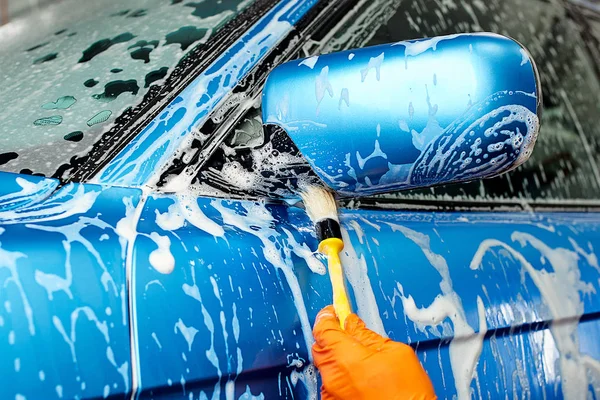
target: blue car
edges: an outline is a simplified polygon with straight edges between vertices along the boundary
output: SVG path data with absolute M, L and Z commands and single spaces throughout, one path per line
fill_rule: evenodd
M 333 300 L 325 260 L 315 252 L 318 244 L 312 222 L 296 202 L 292 188 L 299 182 L 324 182 L 339 192 L 339 214 L 345 246 L 341 256 L 352 307 L 373 331 L 414 347 L 440 398 L 600 399 L 600 228 L 599 9 L 593 1 L 500 0 L 496 2 L 419 0 L 150 0 L 89 2 L 65 0 L 17 17 L 0 28 L 0 399 L 317 399 L 321 381 L 311 359 L 312 329 L 317 312 Z M 280 102 L 268 109 L 266 86 L 294 59 L 294 80 L 314 71 L 321 79 L 318 86 L 297 86 L 296 104 L 317 100 L 316 110 L 342 112 L 360 103 L 351 90 L 329 89 L 317 54 L 337 53 L 351 61 L 354 49 L 465 32 L 491 32 L 512 37 L 529 50 L 516 46 L 514 63 L 535 75 L 536 90 L 517 94 L 536 123 L 529 143 L 538 142 L 528 161 L 519 156 L 486 174 L 434 178 L 426 172 L 434 159 L 425 157 L 429 144 L 439 145 L 454 125 L 440 118 L 448 101 L 437 94 L 446 84 L 462 85 L 460 67 L 448 75 L 443 63 L 428 83 L 408 89 L 419 100 L 400 107 L 407 117 L 394 123 L 392 137 L 383 125 L 372 131 L 368 145 L 339 136 L 312 152 L 303 132 L 320 132 L 321 125 L 288 120 Z M 458 43 L 487 45 L 502 38 L 490 34 L 439 38 L 410 54 L 432 55 Z M 475 110 L 485 99 L 458 90 L 451 104 L 458 110 Z M 366 60 L 362 80 L 385 78 L 385 60 Z M 403 151 L 389 160 L 384 138 L 401 138 Z M 400 184 L 401 165 L 421 165 L 421 172 Z M 359 146 L 344 160 L 327 151 L 337 146 Z

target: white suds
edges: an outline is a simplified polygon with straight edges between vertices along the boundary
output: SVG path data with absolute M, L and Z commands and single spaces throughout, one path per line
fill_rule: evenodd
M 494 239 L 484 240 L 480 245 L 470 264 L 472 270 L 481 268 L 483 259 L 488 250 L 495 247 L 499 247 L 509 252 L 521 265 L 530 276 L 541 294 L 544 302 L 548 307 L 553 321 L 550 326 L 550 331 L 559 353 L 558 360 L 563 397 L 569 399 L 587 399 L 589 385 L 588 372 L 593 376 L 594 364 L 589 357 L 580 353 L 578 333 L 579 319 L 584 312 L 581 295 L 595 293 L 593 285 L 582 281 L 578 265 L 579 258 L 577 253 L 563 248 L 551 248 L 530 234 L 518 232 L 514 232 L 511 236 L 512 241 L 519 243 L 523 247 L 529 245 L 539 251 L 542 257 L 542 263 L 548 261 L 550 265 L 545 269 L 538 270 L 517 250 L 505 243 Z
M 319 57 L 317 56 L 313 56 L 311 57 L 303 60 L 298 64 L 299 66 L 302 65 L 309 67 L 307 68 L 313 69 L 318 60 Z
M 162 236 L 155 232 L 151 232 L 150 237 L 156 244 L 158 248 L 151 252 L 149 256 L 149 261 L 153 268 L 163 274 L 170 274 L 174 270 L 175 260 L 170 250 L 171 243 L 168 236 Z
M 404 309 L 405 315 L 414 322 L 422 331 L 427 326 L 436 326 L 444 323 L 445 318 L 450 319 L 454 328 L 453 337 L 449 346 L 450 361 L 455 383 L 458 399 L 470 399 L 472 391 L 471 386 L 472 380 L 477 377 L 477 366 L 482 349 L 484 336 L 487 331 L 487 325 L 485 317 L 485 308 L 482 301 L 478 296 L 477 303 L 479 315 L 479 332 L 475 333 L 473 329 L 467 322 L 465 312 L 460 298 L 453 288 L 448 266 L 446 260 L 440 255 L 432 251 L 429 236 L 397 224 L 387 223 L 395 231 L 399 231 L 406 237 L 418 245 L 429 262 L 438 272 L 442 278 L 440 284 L 441 294 L 437 296 L 429 306 L 421 308 L 417 307 L 411 295 L 405 296 L 402 286 L 398 284 Z

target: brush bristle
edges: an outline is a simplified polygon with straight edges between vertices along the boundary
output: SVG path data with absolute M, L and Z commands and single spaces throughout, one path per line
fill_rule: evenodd
M 336 203 L 332 193 L 324 187 L 312 185 L 302 188 L 301 195 L 307 213 L 314 224 L 325 219 L 332 219 L 339 222 Z

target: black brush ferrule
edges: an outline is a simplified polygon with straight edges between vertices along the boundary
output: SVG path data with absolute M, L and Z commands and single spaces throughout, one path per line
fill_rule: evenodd
M 316 222 L 315 226 L 317 237 L 320 241 L 330 238 L 335 238 L 342 239 L 341 229 L 339 222 L 333 219 L 327 218 Z

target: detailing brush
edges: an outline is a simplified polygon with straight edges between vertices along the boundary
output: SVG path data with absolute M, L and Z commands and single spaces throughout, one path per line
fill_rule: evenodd
M 300 193 L 308 215 L 315 226 L 317 238 L 319 241 L 318 251 L 327 257 L 329 274 L 332 286 L 333 296 L 333 304 L 340 323 L 341 328 L 344 329 L 344 324 L 346 319 L 351 312 L 351 309 L 345 287 L 341 263 L 339 254 L 344 246 L 342 239 L 341 230 L 337 213 L 337 208 L 335 200 L 331 192 L 320 186 L 310 185 L 302 189 Z

